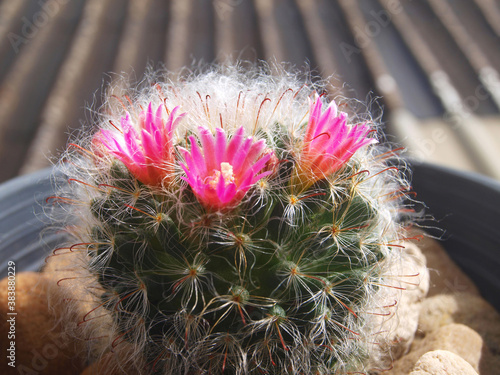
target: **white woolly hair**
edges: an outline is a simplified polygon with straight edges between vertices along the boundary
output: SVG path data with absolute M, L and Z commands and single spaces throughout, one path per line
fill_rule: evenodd
M 181 140 L 187 132 L 196 132 L 199 126 L 203 126 L 213 131 L 217 126 L 230 133 L 243 125 L 248 136 L 269 132 L 276 123 L 285 124 L 294 135 L 300 136 L 307 119 L 309 108 L 309 102 L 319 95 L 326 106 L 334 96 L 340 110 L 350 112 L 352 124 L 370 122 L 375 131 L 379 125 L 377 119 L 372 119 L 368 109 L 358 110 L 365 104 L 354 99 L 349 99 L 335 94 L 335 88 L 330 87 L 327 82 L 302 71 L 289 71 L 278 65 L 247 66 L 243 64 L 239 65 L 209 66 L 193 71 L 186 70 L 176 76 L 167 72 L 150 70 L 137 86 L 124 88 L 128 85 L 126 77 L 116 78 L 114 87 L 109 87 L 106 91 L 106 97 L 95 125 L 99 128 L 111 128 L 109 121 L 119 124 L 119 119 L 127 113 L 134 117 L 151 103 L 154 109 L 164 103 L 168 111 L 178 106 L 188 115 L 177 128 L 176 134 Z M 77 139 L 83 139 L 80 134 Z M 124 90 L 128 96 L 123 95 Z
M 107 89 L 108 96 L 95 123 L 84 129 L 63 156 L 60 167 L 72 183 L 60 185 L 61 206 L 67 212 L 60 225 L 75 239 L 65 250 L 55 251 L 52 260 L 66 259 L 51 270 L 62 270 L 59 293 L 63 290 L 69 302 L 67 317 L 61 317 L 61 321 L 73 319 L 79 313 L 78 333 L 91 347 L 91 361 L 113 351 L 117 358 L 110 366 L 120 367 L 122 371 L 140 371 L 144 365 L 141 354 L 147 342 L 146 326 L 139 320 L 131 320 L 126 327 L 118 327 L 102 304 L 102 291 L 92 271 L 106 263 L 106 251 L 101 258 L 90 259 L 88 252 L 92 245 L 92 228 L 100 225 L 91 212 L 90 201 L 107 194 L 102 188 L 92 185 L 106 168 L 92 161 L 92 137 L 98 129 L 112 129 L 127 112 L 136 123 L 138 113 L 152 103 L 153 108 L 164 105 L 168 112 L 179 106 L 179 111 L 187 114 L 177 127 L 175 144 L 185 144 L 187 134 L 197 133 L 200 125 L 209 129 L 222 128 L 230 134 L 243 125 L 246 134 L 259 138 L 273 131 L 277 124 L 286 126 L 291 137 L 285 151 L 293 155 L 300 147 L 308 117 L 310 103 L 319 97 L 327 107 L 330 103 L 332 90 L 322 80 L 314 80 L 309 73 L 288 71 L 277 66 L 251 67 L 244 65 L 211 66 L 200 71 L 186 71 L 176 76 L 169 73 L 150 71 L 142 82 L 135 87 L 128 87 L 126 96 L 115 97 L 114 92 L 123 92 L 123 81 Z M 410 187 L 400 173 L 387 167 L 386 161 L 392 146 L 384 143 L 377 119 L 372 119 L 368 111 L 353 113 L 352 108 L 363 107 L 362 103 L 337 96 L 335 100 L 340 110 L 350 112 L 349 123 L 353 125 L 368 121 L 375 131 L 373 137 L 379 137 L 380 144 L 362 148 L 356 152 L 350 163 L 362 165 L 370 176 L 354 186 L 357 192 L 377 208 L 378 221 L 369 229 L 375 232 L 362 232 L 366 242 L 373 243 L 383 238 L 382 250 L 386 259 L 367 278 L 364 286 L 369 297 L 354 310 L 362 319 L 355 319 L 353 314 L 343 323 L 349 331 L 357 331 L 356 340 L 347 339 L 338 353 L 338 371 L 353 371 L 351 364 L 345 362 L 355 346 L 369 356 L 370 363 L 361 369 L 375 368 L 387 360 L 387 353 L 382 352 L 386 326 L 380 320 L 394 319 L 396 308 L 386 302 L 399 294 L 398 288 L 379 288 L 394 280 L 401 266 L 400 252 L 391 250 L 390 243 L 398 243 L 402 236 L 398 222 L 400 199 L 391 199 L 390 192 Z M 291 357 L 297 356 L 297 362 L 292 366 L 299 366 L 305 349 L 302 342 L 292 349 Z M 124 331 L 134 331 L 136 339 L 132 344 L 120 338 Z M 242 362 L 248 361 L 253 354 L 242 354 L 236 343 L 233 349 Z M 331 185 L 342 179 L 341 175 L 332 178 Z M 129 205 L 133 205 L 138 196 L 131 195 Z M 256 329 L 270 329 L 263 322 Z M 382 206 L 378 203 L 383 196 L 388 197 Z M 133 280 L 123 279 L 123 283 L 134 284 Z M 271 148 L 283 147 L 276 144 L 267 144 Z M 138 188 L 131 183 L 131 192 Z M 165 369 L 173 374 L 178 370 Z M 82 308 L 89 310 L 82 316 Z M 306 362 L 300 370 L 307 370 Z M 237 373 L 246 373 L 240 367 Z M 179 359 L 179 364 L 188 359 Z

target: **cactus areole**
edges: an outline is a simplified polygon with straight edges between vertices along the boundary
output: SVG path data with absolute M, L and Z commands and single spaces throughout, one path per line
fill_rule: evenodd
M 92 344 L 104 339 L 107 343 L 96 345 L 102 354 L 128 348 L 122 362 L 145 374 L 338 374 L 368 371 L 372 365 L 371 346 L 376 346 L 381 334 L 371 323 L 371 316 L 385 314 L 375 296 L 391 282 L 383 278 L 386 265 L 398 257 L 402 211 L 401 202 L 408 187 L 395 168 L 386 164 L 397 153 L 377 140 L 381 134 L 375 122 L 366 115 L 353 112 L 348 100 L 327 98 L 316 85 L 307 85 L 288 74 L 274 76 L 260 72 L 245 73 L 238 69 L 214 70 L 178 81 L 159 81 L 122 98 L 111 97 L 96 131 L 69 146 L 64 167 L 71 183 L 61 196 L 70 221 L 65 228 L 75 238 L 67 253 L 77 254 L 87 273 L 94 305 L 78 324 L 82 326 L 98 325 L 103 318 L 111 322 L 101 336 L 86 339 Z

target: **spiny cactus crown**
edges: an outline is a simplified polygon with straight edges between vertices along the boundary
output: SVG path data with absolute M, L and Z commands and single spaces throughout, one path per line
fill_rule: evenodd
M 78 324 L 89 325 L 107 317 L 112 321 L 107 350 L 118 351 L 122 347 L 133 348 L 128 357 L 142 373 L 185 374 L 338 374 L 364 370 L 369 362 L 370 343 L 376 342 L 378 332 L 370 323 L 370 314 L 380 307 L 374 296 L 384 283 L 384 269 L 397 250 L 399 205 L 406 186 L 395 169 L 386 165 L 387 158 L 395 154 L 377 143 L 375 126 L 367 120 L 357 123 L 336 102 L 318 94 L 314 86 L 301 84 L 293 75 L 273 76 L 267 74 L 212 71 L 177 82 L 161 82 L 123 98 L 110 98 L 108 113 L 103 115 L 97 132 L 69 147 L 65 167 L 71 183 L 69 214 L 79 219 L 69 229 L 77 239 L 69 251 L 79 253 L 95 282 L 92 292 L 96 299 L 95 305 Z

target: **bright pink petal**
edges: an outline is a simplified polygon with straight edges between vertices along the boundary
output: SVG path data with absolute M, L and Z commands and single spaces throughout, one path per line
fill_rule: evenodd
M 234 165 L 234 159 L 240 146 L 243 141 L 244 137 L 244 129 L 245 128 L 241 127 L 237 129 L 235 133 L 232 137 L 227 147 L 226 151 L 226 155 L 230 164 Z
M 345 165 L 358 149 L 376 141 L 367 137 L 370 129 L 366 124 L 354 126 L 347 125 L 347 114 L 343 113 L 338 113 L 336 104 L 333 101 L 326 110 L 322 113 L 322 102 L 318 97 L 316 101 L 310 104 L 310 113 L 308 122 L 301 151 L 297 158 L 296 167 L 297 171 L 294 182 L 299 184 L 306 188 L 313 184 L 316 181 L 324 178 L 337 171 Z
M 159 151 L 157 146 L 159 146 L 157 144 L 149 133 L 144 129 L 141 132 L 143 150 L 145 155 L 148 155 L 149 161 L 150 161 L 154 160 L 158 158 Z
M 107 151 L 122 161 L 136 178 L 143 183 L 154 186 L 161 185 L 164 180 L 171 178 L 174 159 L 172 139 L 174 129 L 184 114 L 177 115 L 178 107 L 174 108 L 165 121 L 163 117 L 163 109 L 161 105 L 154 111 L 150 102 L 147 109 L 139 113 L 137 123 L 133 123 L 129 113 L 120 119 L 121 131 L 103 130 L 95 135 L 95 142 L 102 144 Z
M 190 135 L 189 139 L 191 144 L 191 150 L 192 166 L 194 170 L 198 176 L 206 175 L 207 173 L 207 166 L 203 155 L 194 137 Z
M 215 146 L 215 161 L 216 165 L 220 165 L 221 163 L 225 161 L 226 145 L 226 137 L 223 130 L 219 128 L 216 129 Z
M 200 138 L 203 150 L 205 160 L 206 164 L 206 170 L 211 171 L 218 168 L 216 160 L 216 153 L 214 140 L 213 136 L 209 130 L 205 128 L 200 127 Z
M 236 170 L 240 170 L 245 161 L 249 151 L 252 144 L 253 139 L 251 137 L 247 137 L 244 141 L 242 146 L 241 146 L 236 150 L 232 159 L 233 161 L 232 165 Z

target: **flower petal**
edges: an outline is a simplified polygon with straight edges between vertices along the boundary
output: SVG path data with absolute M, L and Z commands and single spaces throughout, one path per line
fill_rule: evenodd
M 300 184 L 304 190 L 316 181 L 322 179 L 342 168 L 359 148 L 374 142 L 368 136 L 370 129 L 366 124 L 351 126 L 347 124 L 347 114 L 343 112 L 338 113 L 337 106 L 333 101 L 322 114 L 322 101 L 318 96 L 315 101 L 310 104 L 310 113 L 302 147 L 296 161 L 296 171 L 292 184 Z
M 273 155 L 271 151 L 262 156 L 265 146 L 264 140 L 256 141 L 251 137 L 244 138 L 244 127 L 239 127 L 229 141 L 223 129 L 217 128 L 214 136 L 208 129 L 200 127 L 199 131 L 202 148 L 201 150 L 193 136 L 189 137 L 191 151 L 179 148 L 184 157 L 185 164 L 180 163 L 187 177 L 182 179 L 188 182 L 200 203 L 208 210 L 221 210 L 233 208 L 244 196 L 253 184 L 261 178 L 271 173 L 270 171 L 258 174 Z
M 120 119 L 121 131 L 116 131 L 104 129 L 94 136 L 94 141 L 103 145 L 108 152 L 121 160 L 138 180 L 149 185 L 161 185 L 163 180 L 172 178 L 173 152 L 172 138 L 174 128 L 183 116 L 177 114 L 178 106 L 172 111 L 164 124 L 162 115 L 163 107 L 159 106 L 154 112 L 150 102 L 146 110 L 140 112 L 134 124 L 129 113 Z

